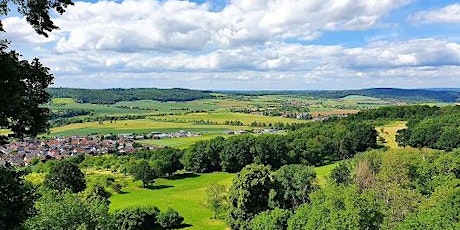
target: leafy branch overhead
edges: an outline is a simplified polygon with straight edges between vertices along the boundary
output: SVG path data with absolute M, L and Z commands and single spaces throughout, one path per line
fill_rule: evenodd
M 48 37 L 48 33 L 58 28 L 51 19 L 50 14 L 52 9 L 53 10 L 60 14 L 63 14 L 68 6 L 75 4 L 70 0 L 48 0 L 50 1 L 42 0 L 2 0 L 0 3 L 0 15 L 7 16 L 11 10 L 9 6 L 9 2 L 15 5 L 19 13 L 24 16 L 27 21 L 34 29 L 38 34 Z M 1 21 L 0 22 L 0 31 L 4 31 Z

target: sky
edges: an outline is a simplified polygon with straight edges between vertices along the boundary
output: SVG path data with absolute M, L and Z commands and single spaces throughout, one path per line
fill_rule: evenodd
M 53 87 L 92 88 L 130 88 L 134 87 L 181 88 L 216 90 L 301 90 L 352 89 L 384 87 L 401 88 L 449 88 L 460 87 L 460 2 L 445 0 L 185 0 L 129 0 L 107 1 L 92 0 L 88 1 L 77 1 L 62 15 L 52 12 L 52 20 L 61 28 L 50 33 L 48 38 L 36 34 L 23 18 L 13 10 L 1 19 L 6 33 L 0 34 L 11 41 L 11 48 L 21 53 L 25 59 L 39 58 L 55 76 Z

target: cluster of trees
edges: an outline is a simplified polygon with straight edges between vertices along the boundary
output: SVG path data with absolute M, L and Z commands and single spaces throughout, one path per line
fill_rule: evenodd
M 209 93 L 211 92 L 204 91 L 184 89 L 177 88 L 169 89 L 145 88 L 137 88 L 125 89 L 121 88 L 107 89 L 86 89 L 64 88 L 51 88 L 47 90 L 53 97 L 60 98 L 71 98 L 80 103 L 107 104 L 113 104 L 119 101 L 149 100 L 166 101 L 189 101 L 210 98 L 214 97 Z
M 411 119 L 407 124 L 407 129 L 398 130 L 396 138 L 399 145 L 404 146 L 410 146 L 418 148 L 427 147 L 435 149 L 440 149 L 449 151 L 456 148 L 460 148 L 460 106 L 453 107 L 445 107 L 442 112 L 436 116 L 431 116 L 420 119 Z
M 227 221 L 232 229 L 250 229 L 254 230 L 271 229 L 287 229 L 292 230 L 305 229 L 460 229 L 460 205 L 460 151 L 446 153 L 434 151 L 427 152 L 402 150 L 396 151 L 382 151 L 378 150 L 365 153 L 345 163 L 339 164 L 330 175 L 329 182 L 325 187 L 319 188 L 316 183 L 316 175 L 308 165 L 285 165 L 273 173 L 268 166 L 254 164 L 245 167 L 234 180 L 229 192 L 229 212 Z
M 20 173 L 13 168 L 0 166 L 1 183 L 0 190 L 0 229 L 12 229 L 23 228 L 32 230 L 59 229 L 127 229 L 167 229 L 180 227 L 184 219 L 176 210 L 170 209 L 160 212 L 158 208 L 152 207 L 133 208 L 118 210 L 114 213 L 109 213 L 109 198 L 111 194 L 98 184 L 87 187 L 85 177 L 78 165 L 71 160 L 62 160 L 54 163 L 45 177 L 43 185 L 37 187 L 25 182 Z
M 248 135 L 243 135 L 233 136 L 226 139 L 219 137 L 205 141 L 198 141 L 187 149 L 182 160 L 186 170 L 196 172 L 209 172 L 216 171 L 237 172 L 247 165 L 253 163 L 269 165 L 275 169 L 287 164 L 298 163 L 302 163 L 306 165 L 324 165 L 335 161 L 352 157 L 358 152 L 377 147 L 376 141 L 377 133 L 372 125 L 364 123 L 359 123 L 353 122 L 349 123 L 339 122 L 334 123 L 312 123 L 308 126 L 285 135 L 262 135 L 258 136 Z

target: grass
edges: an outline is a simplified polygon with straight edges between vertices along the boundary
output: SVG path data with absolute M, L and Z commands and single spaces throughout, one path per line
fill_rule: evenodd
M 223 133 L 228 130 L 233 130 L 248 129 L 251 127 L 245 126 L 215 125 L 205 125 L 195 124 L 191 122 L 179 122 L 157 121 L 146 119 L 142 119 L 138 120 L 129 120 L 115 121 L 111 123 L 107 121 L 103 122 L 103 124 L 99 124 L 99 122 L 95 122 L 77 123 L 59 127 L 52 128 L 47 136 L 65 136 L 80 135 L 101 134 L 114 133 L 112 134 L 129 133 L 149 133 L 154 131 L 165 132 L 176 132 L 182 130 L 193 132 L 208 133 Z
M 230 135 L 228 135 L 223 133 L 218 132 L 220 133 L 208 133 L 203 135 L 192 137 L 174 138 L 156 139 L 146 140 L 136 141 L 143 144 L 151 144 L 159 146 L 165 146 L 177 148 L 182 149 L 184 149 L 188 147 L 198 141 L 204 140 L 208 140 L 214 138 L 218 136 L 226 137 Z
M 388 124 L 384 126 L 377 126 L 376 129 L 378 132 L 379 136 L 381 136 L 385 141 L 384 145 L 390 148 L 394 149 L 399 148 L 403 148 L 398 146 L 398 144 L 395 139 L 397 131 L 405 128 L 407 122 L 403 121 L 396 121 Z
M 56 105 L 63 105 L 72 104 L 76 104 L 75 100 L 72 98 L 52 98 L 51 103 L 51 104 Z
M 327 183 L 330 173 L 338 164 L 338 162 L 333 164 L 317 167 L 314 168 L 314 169 L 317 175 L 317 179 L 318 183 L 321 187 L 324 187 Z
M 113 195 L 110 199 L 111 203 L 110 208 L 111 211 L 130 207 L 147 206 L 151 205 L 156 206 L 161 210 L 165 210 L 169 207 L 177 210 L 184 218 L 184 223 L 192 225 L 188 229 L 199 229 L 220 230 L 228 228 L 224 221 L 212 219 L 213 213 L 203 205 L 206 190 L 208 186 L 214 183 L 230 186 L 235 174 L 218 172 L 218 173 L 203 174 L 199 175 L 195 174 L 189 174 L 181 179 L 170 180 L 166 179 L 158 179 L 152 188 L 142 188 L 138 182 L 134 183 L 122 190 L 125 193 Z
M 250 125 L 253 121 L 259 122 L 263 122 L 267 124 L 272 124 L 280 122 L 283 123 L 304 123 L 309 121 L 288 118 L 267 116 L 252 114 L 241 113 L 225 112 L 217 112 L 215 113 L 195 113 L 183 115 L 173 115 L 162 117 L 164 119 L 172 121 L 191 122 L 204 121 L 208 121 L 220 124 L 224 124 L 228 121 L 238 121 L 242 122 L 246 126 Z

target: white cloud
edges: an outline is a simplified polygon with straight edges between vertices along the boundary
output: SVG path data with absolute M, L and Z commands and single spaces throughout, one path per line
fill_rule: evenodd
M 415 23 L 423 24 L 446 23 L 460 23 L 460 3 L 455 3 L 441 8 L 425 11 L 421 11 L 409 16 L 409 20 Z
M 136 52 L 148 50 L 163 52 L 201 52 L 245 46 L 263 45 L 267 42 L 280 41 L 286 38 L 294 38 L 302 40 L 310 40 L 317 39 L 326 30 L 363 30 L 378 25 L 380 19 L 394 9 L 408 4 L 411 0 L 305 0 L 232 0 L 219 12 L 210 11 L 208 4 L 199 4 L 186 1 L 172 0 L 167 1 L 145 0 L 126 0 L 121 2 L 109 1 L 99 1 L 94 3 L 84 2 L 76 2 L 75 6 L 69 7 L 66 13 L 53 19 L 62 30 L 51 33 L 57 41 L 56 52 L 72 52 L 84 50 L 112 50 L 120 52 Z M 4 20 L 5 27 L 10 34 L 21 33 L 17 37 L 23 39 L 33 35 L 32 30 L 23 23 L 22 27 L 17 28 L 12 20 Z M 50 42 L 34 37 L 23 42 L 33 43 L 37 41 Z

